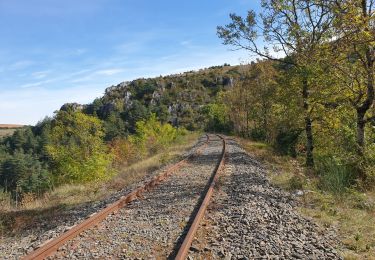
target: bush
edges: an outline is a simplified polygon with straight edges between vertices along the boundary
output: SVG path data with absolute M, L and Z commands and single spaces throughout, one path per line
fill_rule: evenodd
M 133 143 L 126 139 L 122 138 L 117 138 L 112 141 L 111 141 L 110 145 L 111 153 L 113 154 L 114 158 L 114 162 L 115 166 L 119 167 L 120 166 L 125 166 L 135 161 L 138 156 L 138 152 L 137 149 Z
M 275 146 L 275 149 L 279 154 L 284 155 L 289 155 L 293 157 L 296 157 L 297 153 L 296 152 L 296 147 L 301 130 L 294 130 L 279 130 L 278 134 L 277 134 L 274 146 Z
M 179 135 L 183 134 L 185 130 L 178 130 L 169 124 L 161 124 L 154 113 L 149 119 L 140 121 L 136 123 L 136 131 L 135 135 L 130 137 L 130 141 L 137 146 L 140 150 L 142 155 L 153 154 L 164 149 L 177 139 Z
M 375 143 L 373 143 L 369 145 L 365 151 L 364 156 L 359 164 L 359 167 L 364 174 L 362 174 L 363 179 L 362 182 L 363 188 L 368 189 L 370 190 L 375 189 Z
M 303 188 L 304 182 L 302 177 L 298 176 L 293 176 L 289 181 L 288 185 L 290 190 L 302 190 Z
M 265 129 L 259 128 L 255 128 L 250 130 L 250 138 L 255 141 L 264 141 L 266 140 L 266 136 L 267 134 Z
M 355 168 L 352 166 L 344 163 L 338 159 L 332 156 L 321 156 L 316 158 L 316 170 L 320 177 L 319 186 L 320 189 L 331 192 L 336 194 L 340 194 L 346 191 L 350 187 L 355 184 L 356 179 L 356 175 Z

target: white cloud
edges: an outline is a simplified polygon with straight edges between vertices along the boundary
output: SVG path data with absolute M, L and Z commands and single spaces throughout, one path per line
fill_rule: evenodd
M 110 69 L 100 70 L 96 72 L 96 74 L 109 76 L 117 74 L 123 71 L 123 69 L 113 68 L 115 69 Z

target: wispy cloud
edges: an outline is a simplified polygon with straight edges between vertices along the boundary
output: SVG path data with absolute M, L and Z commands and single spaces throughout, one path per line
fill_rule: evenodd
M 51 71 L 49 70 L 44 70 L 42 71 L 38 71 L 31 73 L 31 77 L 35 79 L 42 79 L 48 76 Z
M 34 64 L 34 62 L 29 60 L 19 60 L 21 61 L 17 61 L 9 65 L 8 69 L 11 70 L 19 70 L 24 69 Z
M 44 82 L 45 81 L 41 81 L 39 82 L 29 83 L 21 85 L 20 88 L 29 88 L 39 86 L 43 84 Z
M 123 71 L 124 71 L 124 69 L 114 68 L 113 69 L 109 69 L 101 70 L 97 71 L 96 74 L 108 76 L 114 75 L 119 73 Z

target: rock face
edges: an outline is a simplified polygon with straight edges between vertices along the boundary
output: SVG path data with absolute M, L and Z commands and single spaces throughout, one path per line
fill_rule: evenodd
M 103 97 L 97 100 L 95 105 L 90 106 L 91 115 L 95 111 L 97 115 L 103 119 L 112 112 L 127 114 L 135 102 L 142 105 L 147 110 L 156 113 L 159 118 L 164 118 L 175 126 L 183 126 L 191 130 L 202 128 L 205 126 L 205 118 L 201 116 L 203 107 L 214 100 L 217 92 L 226 90 L 233 87 L 233 82 L 242 75 L 238 66 L 217 66 L 198 71 L 194 71 L 167 76 L 152 78 L 144 78 L 123 82 L 115 86 L 111 86 L 106 89 Z
M 84 105 L 83 105 L 76 103 L 67 103 L 63 105 L 60 109 L 62 111 L 82 111 L 84 109 Z
M 296 202 L 293 196 L 271 185 L 266 177 L 266 173 L 260 164 L 245 153 L 234 141 L 230 141 L 228 147 L 228 160 L 224 172 L 221 176 L 211 204 L 190 251 L 189 255 L 190 259 L 317 259 L 341 259 L 336 250 L 337 243 L 334 232 L 320 227 L 311 221 L 301 216 L 296 210 Z

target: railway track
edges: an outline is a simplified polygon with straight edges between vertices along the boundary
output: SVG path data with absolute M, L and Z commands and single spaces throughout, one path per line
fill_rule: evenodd
M 105 258 L 109 257 L 130 259 L 135 258 L 166 258 L 185 259 L 196 232 L 212 195 L 218 173 L 223 167 L 226 148 L 226 139 L 219 135 L 207 135 L 207 141 L 192 154 L 169 168 L 140 187 L 85 220 L 60 236 L 44 243 L 39 248 L 22 259 L 54 259 Z

